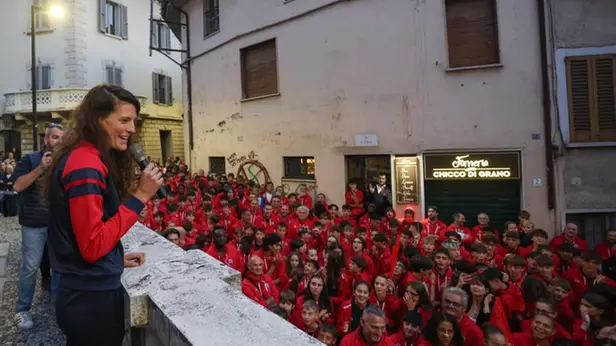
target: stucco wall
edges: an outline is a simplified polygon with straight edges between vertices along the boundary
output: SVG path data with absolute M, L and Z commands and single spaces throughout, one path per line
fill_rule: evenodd
M 555 43 L 557 48 L 570 47 L 583 47 L 607 45 L 616 43 L 616 1 L 610 0 L 551 0 L 552 8 L 555 38 Z
M 207 168 L 209 156 L 247 155 L 253 149 L 278 184 L 283 172 L 282 156 L 315 156 L 317 188 L 339 204 L 342 199 L 345 181 L 344 154 L 410 154 L 433 150 L 518 148 L 523 151 L 524 204 L 534 215 L 547 215 L 545 186 L 532 187 L 532 177 L 545 178 L 543 140 L 532 140 L 533 133 L 542 136 L 540 68 L 536 5 L 533 0 L 498 1 L 498 10 L 502 68 L 447 73 L 447 55 L 443 1 L 392 0 L 388 1 L 365 0 L 345 2 L 315 13 L 238 38 L 195 60 L 193 65 L 195 142 L 195 168 Z M 268 0 L 259 2 L 261 9 L 247 5 L 240 7 L 238 1 L 222 2 L 221 7 L 221 32 L 204 41 L 200 31 L 201 1 L 191 1 L 187 7 L 191 14 L 193 55 L 251 29 L 276 20 L 297 5 L 301 10 L 318 2 L 295 1 L 283 6 Z M 277 38 L 279 81 L 281 96 L 241 103 L 240 48 L 273 38 Z M 354 134 L 369 132 L 379 134 L 379 147 L 354 148 Z M 549 219 L 545 216 L 539 226 L 549 228 Z M 237 169 L 228 164 L 227 172 Z
M 568 155 L 563 158 L 564 169 L 563 172 L 563 181 L 565 189 L 566 209 L 616 209 L 616 180 L 613 173 L 616 171 L 616 149 L 612 148 L 594 148 L 592 149 L 574 149 L 568 151 Z

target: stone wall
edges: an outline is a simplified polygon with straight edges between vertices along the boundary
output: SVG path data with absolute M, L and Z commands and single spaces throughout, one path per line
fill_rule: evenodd
M 134 330 L 124 341 L 127 346 L 140 333 L 135 331 L 141 328 L 142 338 L 147 345 L 214 345 L 218 346 L 233 345 L 267 346 L 278 345 L 322 345 L 319 341 L 306 334 L 289 323 L 246 297 L 241 291 L 241 274 L 199 250 L 186 251 L 173 244 L 141 224 L 137 223 L 122 239 L 123 244 L 126 252 L 143 252 L 147 255 L 145 264 L 137 268 L 126 269 L 121 280 L 126 291 L 127 321 Z

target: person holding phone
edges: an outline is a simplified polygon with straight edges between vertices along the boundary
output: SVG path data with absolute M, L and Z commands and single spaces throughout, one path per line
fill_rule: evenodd
M 59 327 L 67 337 L 67 345 L 112 346 L 121 345 L 124 335 L 124 300 L 121 278 L 124 268 L 139 266 L 145 262 L 144 254 L 136 252 L 125 255 L 120 240 L 139 219 L 141 211 L 163 183 L 162 172 L 151 163 L 142 171 L 136 188 L 131 188 L 134 176 L 134 164 L 127 151 L 135 131 L 135 121 L 140 109 L 140 103 L 132 93 L 118 86 L 101 85 L 93 88 L 88 92 L 73 115 L 74 127 L 66 134 L 62 147 L 56 153 L 45 178 L 46 188 L 44 192 L 50 202 L 49 248 L 52 259 L 52 267 L 61 274 L 56 302 L 56 317 Z
M 33 321 L 30 311 L 35 291 L 37 275 L 45 250 L 48 232 L 49 213 L 46 204 L 41 201 L 40 186 L 37 180 L 49 167 L 51 163 L 51 152 L 57 149 L 62 139 L 64 132 L 61 125 L 51 123 L 45 131 L 43 150 L 24 155 L 18 163 L 14 171 L 8 163 L 5 178 L 6 189 L 19 193 L 19 222 L 21 226 L 22 256 L 21 266 L 19 274 L 18 295 L 14 320 L 18 328 L 25 330 L 33 328 Z M 15 196 L 11 194 L 6 196 L 5 203 L 13 203 Z

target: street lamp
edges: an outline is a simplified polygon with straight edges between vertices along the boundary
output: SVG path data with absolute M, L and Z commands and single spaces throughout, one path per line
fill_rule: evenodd
M 41 13 L 45 13 L 52 17 L 63 17 L 63 9 L 58 6 L 51 6 L 48 8 L 32 5 L 31 8 L 31 75 L 32 97 L 32 119 L 33 141 L 33 151 L 37 152 L 38 148 L 37 104 L 37 77 L 36 54 L 36 40 L 37 18 L 37 14 Z

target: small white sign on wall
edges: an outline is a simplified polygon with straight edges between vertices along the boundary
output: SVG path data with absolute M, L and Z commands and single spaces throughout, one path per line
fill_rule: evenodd
M 543 186 L 543 182 L 541 178 L 533 178 L 533 179 L 532 183 L 534 187 L 539 187 Z
M 378 146 L 378 136 L 377 134 L 369 133 L 365 133 L 363 134 L 356 134 L 354 144 L 358 147 L 373 147 Z

